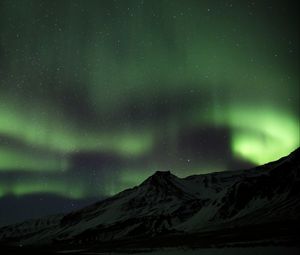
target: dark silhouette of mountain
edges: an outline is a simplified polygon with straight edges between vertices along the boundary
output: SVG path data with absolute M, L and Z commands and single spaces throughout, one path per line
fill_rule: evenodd
M 288 156 L 261 166 L 246 170 L 222 172 L 178 178 L 170 172 L 157 172 L 138 186 L 126 190 L 114 196 L 71 213 L 38 219 L 0 228 L 0 242 L 4 245 L 46 245 L 50 247 L 79 247 L 88 247 L 96 250 L 129 247 L 160 247 L 184 245 L 196 247 L 204 247 L 234 245 L 283 244 L 299 244 L 298 232 L 300 219 L 300 150 L 299 148 Z

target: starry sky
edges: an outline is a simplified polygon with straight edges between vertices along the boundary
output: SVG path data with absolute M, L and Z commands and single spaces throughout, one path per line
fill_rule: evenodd
M 157 170 L 170 170 L 181 178 L 188 175 L 246 168 L 266 163 L 288 154 L 299 146 L 299 20 L 295 1 L 244 1 L 155 0 L 0 0 L 0 219 L 0 224 L 9 223 L 9 211 L 14 211 L 17 203 L 22 209 L 30 204 L 43 206 L 36 214 L 48 214 L 50 206 L 55 211 L 69 210 L 95 200 L 112 195 L 124 189 L 138 184 Z M 13 220 L 22 218 L 20 213 Z

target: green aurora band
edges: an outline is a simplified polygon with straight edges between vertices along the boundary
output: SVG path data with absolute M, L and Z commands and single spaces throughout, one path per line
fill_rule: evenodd
M 137 0 L 123 1 L 23 1 L 11 0 L 0 2 L 0 173 L 5 174 L 19 172 L 50 173 L 59 177 L 45 180 L 40 176 L 22 181 L 16 179 L 8 184 L 0 181 L 0 197 L 9 194 L 18 196 L 35 193 L 51 193 L 73 198 L 81 198 L 98 195 L 111 195 L 123 189 L 139 183 L 157 169 L 171 169 L 180 176 L 228 169 L 227 165 L 210 160 L 203 162 L 193 160 L 191 164 L 181 163 L 175 158 L 182 152 L 178 142 L 181 130 L 216 128 L 229 130 L 229 152 L 236 158 L 258 166 L 286 155 L 299 146 L 299 41 L 296 15 L 288 13 L 293 6 L 284 8 L 271 1 L 250 6 L 242 1 L 234 1 L 230 4 L 222 1 Z M 102 180 L 106 180 L 99 189 L 92 187 L 85 176 L 72 175 L 72 155 L 81 152 L 93 152 L 111 154 L 121 159 L 120 165 L 107 167 L 96 174 Z M 103 171 L 110 171 L 109 177 L 103 177 Z M 15 145 L 10 141 L 18 141 L 22 146 Z M 185 162 L 190 156 L 185 154 Z M 273 12 L 268 8 L 273 5 Z M 68 184 L 72 179 L 73 185 Z

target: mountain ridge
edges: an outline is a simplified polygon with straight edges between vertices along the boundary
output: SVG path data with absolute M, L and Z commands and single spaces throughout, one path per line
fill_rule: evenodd
M 112 197 L 73 212 L 63 215 L 57 216 L 48 224 L 49 220 L 46 218 L 0 228 L 0 243 L 14 245 L 36 245 L 69 244 L 84 245 L 92 243 L 103 244 L 114 242 L 127 242 L 142 243 L 146 240 L 155 240 L 161 236 L 163 241 L 183 235 L 193 236 L 206 235 L 234 228 L 237 232 L 245 227 L 252 230 L 253 226 L 262 227 L 274 224 L 280 226 L 280 233 L 275 229 L 262 238 L 275 240 L 279 242 L 295 240 L 293 232 L 294 226 L 299 226 L 300 213 L 300 149 L 298 148 L 289 155 L 273 162 L 247 170 L 220 172 L 201 175 L 194 175 L 183 178 L 179 178 L 168 171 L 157 171 L 139 185 L 121 192 Z M 243 233 L 234 237 L 238 240 Z M 272 238 L 275 232 L 279 235 Z

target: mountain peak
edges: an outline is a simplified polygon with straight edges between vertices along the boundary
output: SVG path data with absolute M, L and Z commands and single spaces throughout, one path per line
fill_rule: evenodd
M 156 171 L 156 172 L 144 181 L 143 184 L 149 184 L 157 186 L 163 185 L 167 183 L 172 179 L 174 179 L 171 177 L 176 177 L 169 171 Z
M 171 172 L 169 171 L 157 171 L 152 175 L 155 176 L 167 177 L 171 176 Z
M 154 180 L 169 180 L 173 177 L 174 177 L 173 173 L 172 175 L 170 171 L 156 171 L 153 175 L 148 178 Z

